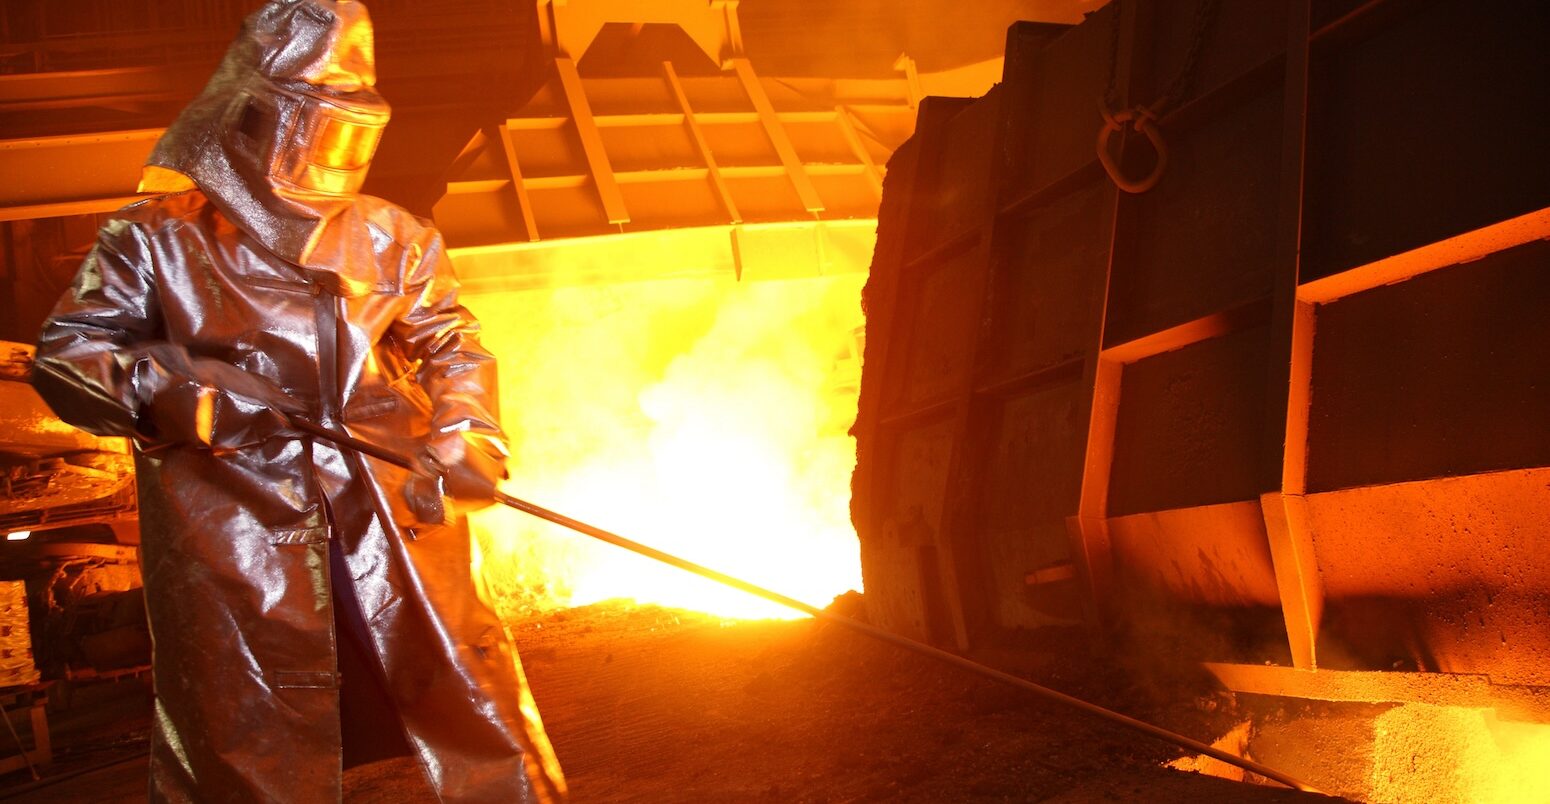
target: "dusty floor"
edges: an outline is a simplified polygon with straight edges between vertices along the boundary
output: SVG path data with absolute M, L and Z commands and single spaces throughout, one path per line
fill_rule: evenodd
M 1014 801 L 1279 802 L 1328 800 L 1281 789 L 1240 784 L 1161 767 L 1180 753 L 1166 745 L 833 627 L 813 622 L 729 622 L 656 608 L 602 604 L 530 620 L 519 625 L 518 638 L 529 676 L 577 802 L 707 802 Z M 1233 725 L 1232 703 L 1190 677 L 1169 678 L 1166 697 L 1135 683 L 1122 670 L 1088 658 L 1077 636 L 1059 635 L 978 655 L 1016 673 L 1208 741 Z M 49 786 L 33 787 L 24 773 L 0 778 L 0 798 L 18 802 L 143 802 L 145 759 L 131 755 L 148 722 L 143 692 L 115 705 L 113 725 L 78 727 L 64 745 L 56 773 L 98 768 Z M 346 774 L 346 801 L 382 803 L 430 800 L 416 768 L 405 759 L 354 768 Z

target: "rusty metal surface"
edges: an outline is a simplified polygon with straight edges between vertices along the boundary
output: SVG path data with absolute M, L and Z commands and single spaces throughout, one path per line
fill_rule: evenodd
M 1544 549 L 1550 538 L 1550 469 L 1538 468 L 1351 489 L 1308 495 L 1310 522 L 1328 599 L 1321 640 L 1327 662 L 1333 666 L 1358 667 L 1386 664 L 1431 671 L 1486 674 L 1499 683 L 1550 685 L 1550 552 Z
M 861 541 L 864 578 L 867 584 L 895 590 L 891 595 L 879 595 L 874 611 L 893 629 L 919 640 L 939 641 L 947 635 L 943 612 L 941 569 L 936 555 L 943 538 L 939 526 L 944 502 L 943 492 L 952 446 L 950 423 L 936 420 L 901 429 L 890 445 L 886 465 L 901 468 L 886 473 L 881 498 L 887 501 L 876 522 L 875 538 Z
M 1317 492 L 1527 466 L 1550 465 L 1550 429 L 1542 424 L 1550 405 L 1550 370 L 1545 359 L 1544 311 L 1550 307 L 1550 243 L 1541 240 L 1398 284 L 1373 289 L 1318 306 L 1309 428 L 1308 487 Z
M 991 424 L 984 485 L 981 490 L 982 565 L 975 568 L 993 580 L 995 589 L 1012 591 L 994 596 L 988 604 L 998 622 L 1024 627 L 1080 621 L 1082 615 L 1078 595 L 1079 583 L 1072 565 L 1062 517 L 1079 492 L 1078 478 L 1045 471 L 1046 465 L 1080 461 L 1081 440 L 1070 424 L 1081 417 L 1082 394 L 1075 376 L 1067 381 L 1038 386 L 1008 395 Z M 1023 494 L 1029 477 L 1044 477 L 1052 484 L 1041 494 Z
M 1258 502 L 1239 502 L 1119 516 L 1109 522 L 1116 557 L 1140 580 L 1163 590 L 1180 600 L 1220 606 L 1252 605 L 1275 606 L 1280 605 L 1269 548 L 1264 535 L 1264 523 Z M 1181 543 L 1190 545 L 1187 550 L 1179 550 Z
M 1523 100 L 1538 95 L 1550 79 L 1541 33 L 1550 27 L 1550 6 L 1531 0 L 1514 0 L 1494 6 L 1491 15 L 1480 15 L 1474 3 L 1436 2 L 1386 21 L 1365 37 L 1348 42 L 1331 42 L 1320 56 L 1310 111 L 1307 215 L 1303 243 L 1306 256 L 1305 280 L 1324 276 L 1550 205 L 1550 155 L 1532 118 L 1521 113 Z M 1414 120 L 1432 121 L 1426 133 L 1401 150 L 1388 147 L 1399 138 L 1408 138 Z
M 992 377 L 996 380 L 1008 380 L 1082 358 L 1096 340 L 1097 310 L 1103 301 L 1104 264 L 1108 261 L 1107 234 L 1111 225 L 1112 189 L 1103 184 L 1091 183 L 1040 208 L 1037 214 L 1020 216 L 1005 257 L 1014 263 L 1005 267 L 1005 278 L 992 290 L 990 324 L 995 329 L 989 344 L 989 356 L 995 365 Z
M 493 414 L 494 360 L 478 343 L 476 322 L 462 309 L 438 233 L 389 203 L 364 196 L 281 195 L 267 177 L 243 188 L 239 171 L 198 166 L 234 153 L 198 149 L 202 140 L 231 142 L 235 115 L 195 113 L 162 144 L 162 166 L 185 169 L 201 188 L 127 207 L 110 221 L 41 335 L 34 384 L 61 417 L 96 433 L 134 438 L 143 530 L 141 551 L 155 655 L 158 712 L 152 750 L 152 790 L 157 800 L 201 800 L 215 795 L 268 800 L 337 800 L 340 782 L 339 682 L 333 623 L 336 586 L 351 590 L 414 752 L 444 801 L 547 800 L 562 796 L 563 784 L 503 627 L 472 589 L 468 534 L 463 521 L 423 522 L 404 503 L 405 473 L 304 439 L 270 411 L 287 409 L 407 450 L 435 435 L 501 437 Z M 316 78 L 310 90 L 326 97 L 343 51 L 370 60 L 370 42 L 335 24 L 365 19 L 359 5 L 311 1 L 271 4 L 257 13 L 228 68 L 267 64 L 290 78 Z M 214 80 L 200 109 L 225 108 L 270 87 L 263 75 L 250 72 Z M 277 118 L 269 129 L 248 126 L 247 169 L 289 164 L 263 157 L 292 146 Z M 306 225 L 286 227 L 253 194 L 269 195 Z M 342 550 L 349 578 L 331 573 L 328 550 Z M 313 268 L 275 255 L 312 256 Z
M 1254 327 L 1157 355 L 1126 366 L 1122 378 L 1108 513 L 1116 516 L 1257 499 L 1258 446 L 1264 415 L 1263 358 L 1266 348 L 1267 328 Z
M 1527 54 L 1542 8 L 1513 3 L 1502 17 L 1484 19 L 1458 0 L 1346 16 L 1292 5 L 1284 16 L 1226 3 L 1193 97 L 1158 123 L 1176 157 L 1158 186 L 1144 196 L 1104 197 L 1090 141 L 1104 72 L 1143 102 L 1185 53 L 1189 9 L 1152 1 L 1110 5 L 1054 38 L 1013 30 L 1000 100 L 927 114 L 892 166 L 868 292 L 868 352 L 863 375 L 855 511 L 873 607 L 911 611 L 910 627 L 956 617 L 983 634 L 1037 623 L 1024 606 L 1062 560 L 1050 526 L 1065 518 L 1072 570 L 1088 593 L 1093 624 L 1140 627 L 1165 620 L 1280 643 L 1234 661 L 1294 662 L 1301 669 L 1487 674 L 1495 684 L 1542 685 L 1550 662 L 1546 600 L 1550 594 L 1543 415 L 1550 341 L 1543 336 L 1546 206 L 1543 155 L 1509 100 L 1545 69 Z M 997 160 L 981 192 L 997 204 L 973 225 L 938 214 L 941 165 L 990 151 Z M 1434 81 L 1440 62 L 1399 77 L 1413 54 L 1442 49 L 1471 65 Z M 1437 126 L 1419 129 L 1399 87 L 1410 87 Z M 916 512 L 915 552 L 898 548 L 902 513 Z M 1206 638 L 1186 648 L 1206 660 L 1229 658 Z M 965 122 L 1000 103 L 999 120 L 976 132 Z M 1418 141 L 1410 151 L 1387 148 L 1401 128 Z M 1031 404 L 1040 395 L 1072 404 Z
M 1134 200 L 1132 251 L 1114 265 L 1104 345 L 1113 346 L 1270 293 L 1272 282 L 1271 246 L 1278 181 L 1280 91 L 1272 90 L 1196 123 L 1188 129 L 1170 128 L 1168 134 L 1172 163 L 1169 170 L 1179 174 Z

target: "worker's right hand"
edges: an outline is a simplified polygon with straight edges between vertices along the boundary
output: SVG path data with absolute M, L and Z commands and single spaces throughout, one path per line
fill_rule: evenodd
M 159 395 L 150 410 L 150 434 L 155 441 L 198 445 L 218 450 L 234 449 L 254 445 L 274 437 L 302 435 L 292 429 L 285 412 L 278 406 L 223 389 L 186 383 Z
M 273 382 L 226 363 L 202 360 L 187 367 L 185 374 L 155 377 L 156 392 L 138 418 L 139 430 L 153 442 L 191 444 L 218 450 L 230 450 L 253 445 L 275 437 L 298 437 L 302 434 L 291 427 L 287 414 L 303 414 L 306 408 L 290 397 Z

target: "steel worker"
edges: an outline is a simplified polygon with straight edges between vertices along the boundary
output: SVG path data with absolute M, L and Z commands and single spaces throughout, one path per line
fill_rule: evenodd
M 358 193 L 390 109 L 376 91 L 372 28 L 364 6 L 345 0 L 273 0 L 251 15 L 208 86 L 155 144 L 141 188 L 161 195 L 124 208 L 109 221 L 40 335 L 34 385 L 62 418 L 96 434 L 127 436 L 135 441 L 142 533 L 142 569 L 153 641 L 156 708 L 150 758 L 153 801 L 337 801 L 352 711 L 379 714 L 443 801 L 553 801 L 565 787 L 505 628 L 473 591 L 468 531 L 458 509 L 488 505 L 504 467 L 503 437 L 495 416 L 495 361 L 479 344 L 478 325 L 461 305 L 439 232 L 391 203 Z M 414 474 L 305 437 L 290 425 L 296 416 L 418 454 L 427 474 Z

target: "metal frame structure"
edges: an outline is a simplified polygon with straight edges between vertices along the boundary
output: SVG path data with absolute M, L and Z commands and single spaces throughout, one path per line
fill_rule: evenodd
M 1411 311 L 1427 276 L 1464 287 L 1473 265 L 1539 259 L 1517 253 L 1550 236 L 1550 198 L 1532 188 L 1544 160 L 1525 159 L 1516 178 L 1487 151 L 1467 156 L 1496 185 L 1460 188 L 1453 218 L 1420 215 L 1373 224 L 1384 242 L 1342 241 L 1330 234 L 1331 161 L 1354 151 L 1364 114 L 1392 129 L 1394 108 L 1352 109 L 1370 88 L 1353 77 L 1370 47 L 1394 64 L 1407 47 L 1444 38 L 1458 3 L 1373 0 L 1330 7 L 1294 0 L 1269 9 L 1226 3 L 1196 92 L 1157 122 L 1176 156 L 1158 188 L 1143 196 L 1114 191 L 1090 148 L 1106 61 L 1126 106 L 1146 103 L 1182 58 L 1188 8 L 1153 2 L 1112 4 L 1069 33 L 1023 24 L 1010 33 L 1005 83 L 974 104 L 926 101 L 914 137 L 894 157 L 872 278 L 855 507 L 873 611 L 897 630 L 965 648 L 990 630 L 1076 621 L 1147 631 L 1157 625 L 1124 597 L 1149 582 L 1235 630 L 1284 633 L 1246 655 L 1222 648 L 1188 648 L 1237 690 L 1348 700 L 1509 700 L 1544 719 L 1546 677 L 1525 602 L 1479 615 L 1503 630 L 1501 651 L 1419 656 L 1412 670 L 1379 673 L 1330 652 L 1331 610 L 1380 612 L 1354 589 L 1419 589 L 1420 558 L 1388 573 L 1384 551 L 1437 540 L 1520 537 L 1529 540 L 1439 575 L 1443 589 L 1497 572 L 1520 579 L 1526 595 L 1550 585 L 1541 562 L 1522 560 L 1545 544 L 1544 503 L 1526 492 L 1550 472 L 1529 445 L 1508 456 L 1416 459 L 1386 475 L 1351 480 L 1330 469 L 1342 449 L 1327 421 L 1348 413 L 1327 382 L 1348 343 L 1318 329 L 1328 310 L 1359 320 L 1342 302 Z M 1416 643 L 1449 644 L 1462 627 L 1411 612 Z M 1524 405 L 1539 397 L 1519 369 L 1481 392 Z M 1512 26 L 1498 26 L 1467 45 L 1498 39 L 1520 58 Z M 1524 154 L 1523 125 L 1501 133 L 1512 154 Z M 1442 433 L 1419 432 L 1414 442 L 1440 454 Z M 1202 470 L 1197 490 L 1168 477 Z M 1124 159 L 1146 164 L 1131 132 Z M 1449 96 L 1440 90 L 1425 100 L 1434 115 Z M 1500 122 L 1495 117 L 1468 126 L 1472 135 Z M 1433 412 L 1406 410 L 1417 421 L 1438 421 Z
M 874 219 L 887 157 L 912 130 L 913 117 L 907 80 L 781 79 L 760 76 L 746 57 L 731 56 L 720 74 L 686 74 L 666 60 L 656 75 L 633 77 L 584 77 L 571 57 L 558 55 L 550 79 L 519 114 L 475 135 L 449 171 L 448 192 L 436 209 L 436 219 L 454 245 L 474 246 L 677 228 L 761 222 Z

